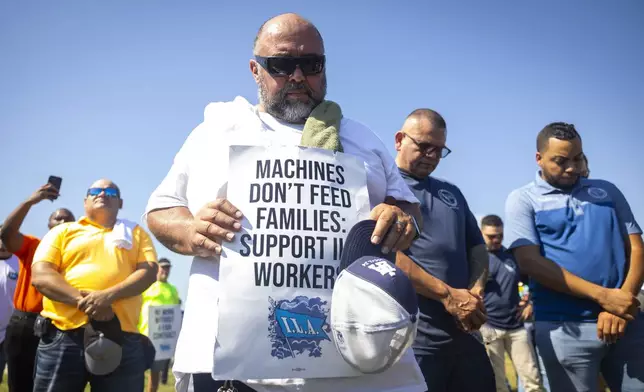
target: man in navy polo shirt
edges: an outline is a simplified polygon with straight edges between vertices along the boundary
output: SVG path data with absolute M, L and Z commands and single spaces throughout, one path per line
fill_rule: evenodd
M 644 275 L 644 248 L 639 227 L 624 196 L 617 187 L 608 181 L 584 178 L 581 173 L 585 165 L 581 139 L 573 125 L 564 123 L 551 123 L 538 134 L 536 160 L 540 168 L 533 182 L 512 192 L 506 202 L 506 236 L 522 271 L 531 276 L 536 325 L 536 343 L 544 364 L 552 392 L 598 391 L 598 375 L 600 370 L 612 391 L 644 391 L 644 314 L 639 311 L 636 296 L 640 289 Z
M 495 390 L 494 375 L 478 329 L 486 321 L 483 294 L 487 278 L 488 256 L 477 222 L 459 188 L 443 180 L 430 176 L 442 158 L 446 157 L 451 151 L 446 146 L 446 124 L 441 115 L 430 109 L 417 109 L 408 116 L 402 128 L 395 136 L 396 162 L 404 179 L 421 204 L 424 226 L 419 237 L 406 252 L 397 254 L 397 264 L 411 279 L 419 295 L 420 318 L 417 335 L 413 349 L 430 392 L 490 392 Z
M 502 246 L 503 236 L 503 221 L 497 215 L 487 215 L 481 221 L 481 229 L 489 254 L 489 275 L 485 290 L 484 302 L 488 318 L 486 323 L 480 328 L 495 375 L 497 392 L 508 392 L 505 370 L 505 353 L 508 352 L 523 386 L 523 390 L 527 392 L 542 392 L 541 380 L 532 343 L 523 323 L 532 313 L 532 305 L 528 302 L 524 307 L 520 307 L 520 298 L 518 289 L 521 276 L 518 266 L 512 255 Z

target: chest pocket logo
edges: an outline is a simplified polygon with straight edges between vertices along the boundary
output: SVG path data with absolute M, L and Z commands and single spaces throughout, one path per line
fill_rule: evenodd
M 601 200 L 607 197 L 608 193 L 604 190 L 600 188 L 594 187 L 590 187 L 587 191 L 588 194 L 592 197 L 596 199 Z
M 438 195 L 441 200 L 450 207 L 455 209 L 458 208 L 458 201 L 456 197 L 450 191 L 443 189 L 442 189 L 438 191 Z
M 11 271 L 7 272 L 7 277 L 12 280 L 17 280 L 18 276 L 18 273 L 14 271 Z

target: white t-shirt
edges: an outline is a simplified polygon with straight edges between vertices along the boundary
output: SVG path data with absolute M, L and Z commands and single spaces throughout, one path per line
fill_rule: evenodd
M 203 122 L 193 130 L 176 156 L 168 174 L 151 196 L 146 209 L 146 214 L 152 210 L 180 206 L 185 206 L 194 214 L 208 202 L 226 197 L 229 145 L 300 145 L 302 127 L 280 121 L 266 113 L 260 112 L 244 98 L 238 96 L 234 101 L 211 103 L 206 107 Z M 195 257 L 192 264 L 182 327 L 176 349 L 173 371 L 178 378 L 177 391 L 187 390 L 188 380 L 183 376 L 191 373 L 211 373 L 218 325 L 219 271 L 219 260 Z M 422 392 L 426 390 L 425 382 L 410 349 L 399 363 L 384 373 L 353 378 L 249 380 L 245 381 L 259 392 L 295 391 L 302 390 L 317 392 L 333 390 L 356 392 Z M 371 207 L 381 204 L 387 195 L 399 200 L 418 202 L 400 175 L 393 159 L 386 150 L 381 140 L 367 127 L 346 117 L 341 121 L 340 139 L 345 152 L 364 160 Z
M 6 329 L 14 309 L 13 304 L 13 300 L 19 269 L 19 259 L 14 255 L 5 260 L 0 260 L 0 342 L 4 341 L 5 337 Z

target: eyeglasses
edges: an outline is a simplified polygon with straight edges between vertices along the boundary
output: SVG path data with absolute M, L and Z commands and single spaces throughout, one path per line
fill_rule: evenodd
M 119 198 L 120 196 L 118 189 L 111 187 L 103 188 L 95 187 L 93 188 L 89 188 L 87 192 L 87 196 L 97 197 L 98 196 L 103 192 L 104 192 L 105 196 L 109 198 Z
M 414 139 L 414 138 L 403 132 L 403 134 L 411 140 L 412 140 L 414 144 L 418 147 L 422 154 L 428 155 L 436 151 L 441 158 L 446 158 L 452 151 L 448 147 L 444 146 L 442 147 L 434 145 L 430 143 L 421 143 Z
M 298 66 L 305 76 L 310 76 L 319 74 L 323 71 L 325 64 L 325 55 L 306 55 L 297 57 L 291 56 L 275 56 L 271 57 L 255 56 L 255 60 L 271 75 L 288 76 L 292 75 Z

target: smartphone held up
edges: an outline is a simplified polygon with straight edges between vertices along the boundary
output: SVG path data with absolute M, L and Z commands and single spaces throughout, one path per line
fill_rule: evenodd
M 61 188 L 62 182 L 62 178 L 60 177 L 54 176 L 50 176 L 48 180 L 48 183 L 52 185 L 59 193 Z M 58 198 L 58 196 L 50 196 L 52 197 L 48 197 L 46 198 L 52 201 Z

